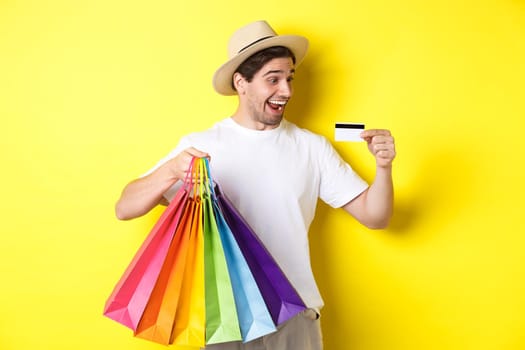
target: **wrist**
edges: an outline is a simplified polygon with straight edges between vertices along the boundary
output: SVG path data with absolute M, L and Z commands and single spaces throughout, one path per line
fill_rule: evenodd
M 392 172 L 392 163 L 385 165 L 376 164 L 378 165 L 376 166 L 378 173 L 379 171 L 383 172 L 390 173 Z
M 155 181 L 159 183 L 164 183 L 167 188 L 171 187 L 174 184 L 178 181 L 184 179 L 181 179 L 177 176 L 175 172 L 173 172 L 170 166 L 166 163 L 158 168 L 153 174 L 151 175 L 155 177 Z

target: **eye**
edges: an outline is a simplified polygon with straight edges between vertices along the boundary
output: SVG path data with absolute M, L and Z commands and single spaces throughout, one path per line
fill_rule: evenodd
M 269 82 L 272 84 L 276 84 L 278 81 L 278 79 L 274 77 L 272 77 L 268 79 L 268 83 Z
M 294 77 L 292 76 L 288 77 L 287 80 L 288 82 L 292 82 L 294 79 Z

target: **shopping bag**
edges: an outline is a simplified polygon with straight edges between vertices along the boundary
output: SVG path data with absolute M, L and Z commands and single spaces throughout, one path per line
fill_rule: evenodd
M 108 317 L 135 331 L 141 318 L 155 284 L 157 278 L 168 252 L 169 247 L 179 220 L 188 199 L 188 190 L 182 186 L 174 198 L 158 220 L 128 266 L 106 302 L 103 314 Z
M 206 344 L 234 341 L 242 340 L 238 319 L 234 296 L 225 256 L 218 229 L 216 219 L 214 215 L 212 200 L 210 194 L 210 183 L 206 171 L 204 180 L 206 184 L 207 189 L 202 198 L 203 204 L 204 234 L 204 250 L 205 284 L 206 326 Z
M 249 341 L 276 331 L 276 328 L 271 316 L 255 280 L 237 242 L 236 241 L 221 212 L 217 202 L 215 199 L 213 207 L 218 226 L 218 229 L 223 247 L 234 293 L 238 316 L 243 342 Z
M 208 160 L 193 158 L 184 183 L 139 250 L 108 300 L 104 314 L 133 329 L 136 336 L 160 343 L 202 347 L 209 344 L 241 340 L 245 342 L 275 331 L 275 327 L 306 308 L 300 298 L 269 253 L 233 206 L 214 184 L 210 176 Z
M 135 332 L 135 336 L 157 342 L 166 345 L 170 343 L 176 313 L 183 283 L 183 279 L 185 268 L 187 263 L 188 247 L 195 211 L 195 200 L 189 199 L 170 246 L 167 257 L 163 265 L 147 305 L 137 328 Z
M 200 347 L 205 346 L 205 307 L 204 276 L 203 238 L 202 215 L 202 202 L 199 197 L 195 197 L 195 214 L 193 218 L 189 240 L 187 260 L 184 273 L 181 294 L 178 307 L 175 316 L 175 321 L 170 344 Z
M 268 308 L 275 324 L 280 325 L 302 311 L 306 309 L 306 306 L 279 266 L 256 235 L 238 212 L 233 205 L 220 190 L 219 186 L 215 185 L 215 194 L 218 200 L 219 207 L 245 258 Z

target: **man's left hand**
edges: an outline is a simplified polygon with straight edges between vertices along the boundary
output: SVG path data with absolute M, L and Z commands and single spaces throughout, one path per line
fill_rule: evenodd
M 360 135 L 367 143 L 370 151 L 375 157 L 377 166 L 382 168 L 386 168 L 391 167 L 392 162 L 396 155 L 394 139 L 391 134 L 389 130 L 383 129 L 369 129 L 363 131 Z

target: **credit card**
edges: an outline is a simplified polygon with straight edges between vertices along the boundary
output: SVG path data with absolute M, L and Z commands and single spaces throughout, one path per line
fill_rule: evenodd
M 339 122 L 335 124 L 335 141 L 349 141 L 356 142 L 365 141 L 359 136 L 366 126 L 362 123 L 357 123 Z

